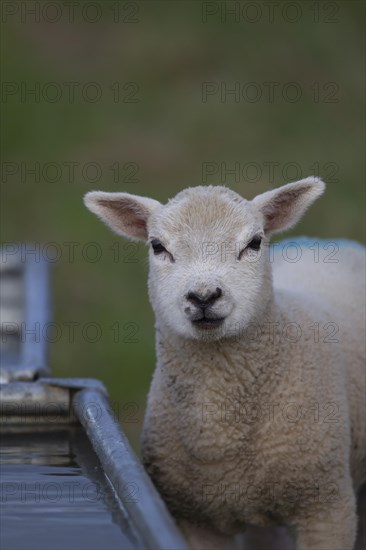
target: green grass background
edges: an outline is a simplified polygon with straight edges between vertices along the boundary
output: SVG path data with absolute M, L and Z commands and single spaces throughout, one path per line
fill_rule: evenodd
M 84 208 L 81 197 L 89 190 L 125 191 L 166 200 L 188 185 L 201 185 L 203 162 L 258 164 L 263 174 L 257 182 L 227 177 L 223 182 L 248 198 L 287 181 L 282 169 L 288 163 L 298 163 L 304 176 L 312 174 L 316 163 L 324 180 L 330 179 L 327 191 L 292 233 L 328 238 L 341 237 L 364 240 L 363 214 L 365 169 L 364 162 L 364 3 L 360 1 L 315 2 L 297 1 L 303 15 L 292 24 L 281 15 L 287 3 L 281 2 L 273 23 L 269 22 L 263 2 L 256 2 L 263 14 L 256 23 L 231 18 L 221 21 L 224 2 L 214 3 L 219 12 L 202 23 L 202 2 L 133 2 L 136 22 L 113 22 L 108 0 L 103 3 L 103 16 L 98 23 L 88 23 L 80 18 L 80 1 L 74 24 L 65 17 L 55 23 L 10 17 L 2 25 L 2 81 L 32 86 L 36 83 L 97 82 L 103 91 L 101 101 L 87 104 L 77 91 L 74 103 L 68 102 L 65 90 L 59 102 L 27 99 L 22 102 L 19 94 L 2 99 L 2 161 L 27 164 L 57 162 L 98 163 L 103 171 L 100 181 L 94 184 L 84 180 L 78 167 L 74 181 L 69 182 L 65 168 L 59 181 L 35 180 L 31 174 L 22 181 L 19 173 L 2 179 L 2 242 L 57 243 L 63 255 L 52 267 L 54 318 L 61 330 L 61 337 L 50 346 L 50 360 L 54 376 L 97 377 L 106 383 L 120 420 L 136 448 L 145 402 L 154 364 L 154 318 L 148 302 L 146 287 L 147 264 L 144 244 L 130 249 Z M 219 95 L 202 102 L 202 83 L 207 81 L 227 84 L 257 82 L 265 93 L 260 101 L 220 102 Z M 136 83 L 138 103 L 113 102 L 112 84 Z M 280 92 L 288 82 L 296 82 L 302 89 L 302 100 L 292 103 L 284 100 Z M 98 323 L 103 333 L 97 343 L 88 342 L 81 330 L 89 323 Z M 82 253 L 89 242 L 97 242 L 103 256 L 96 263 L 88 262 Z M 274 101 L 269 103 L 263 82 L 278 82 Z M 127 162 L 137 163 L 136 182 L 125 181 Z M 336 102 L 327 102 L 326 82 L 337 83 Z M 263 163 L 279 162 L 275 179 L 271 181 Z M 119 161 L 122 173 L 116 183 L 110 166 Z M 77 323 L 74 341 L 70 341 L 66 323 Z M 314 81 L 322 88 L 319 102 L 313 100 Z M 73 261 L 64 243 L 77 242 Z M 219 172 L 206 183 L 221 184 Z M 122 4 L 122 15 L 127 16 L 131 8 Z M 135 334 L 136 343 L 128 341 L 131 329 Z M 314 21 L 315 3 L 319 12 L 319 21 Z M 115 342 L 117 322 L 120 328 L 120 338 Z M 128 261 L 130 252 L 136 261 Z

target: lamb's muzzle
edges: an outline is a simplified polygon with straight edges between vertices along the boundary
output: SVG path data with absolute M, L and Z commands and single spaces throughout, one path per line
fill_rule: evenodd
M 199 329 L 208 330 L 217 328 L 222 325 L 225 319 L 225 315 L 221 317 L 217 307 L 215 308 L 217 300 L 221 299 L 222 293 L 221 288 L 217 287 L 214 291 L 207 289 L 199 291 L 189 291 L 186 296 L 187 301 L 192 305 L 186 307 L 184 310 L 193 325 Z

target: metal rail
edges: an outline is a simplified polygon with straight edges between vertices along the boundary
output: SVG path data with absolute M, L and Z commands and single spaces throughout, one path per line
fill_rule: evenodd
M 187 550 L 187 546 L 161 498 L 132 451 L 127 439 L 113 417 L 113 413 L 105 396 L 100 392 L 93 390 L 84 390 L 74 394 L 73 405 L 77 415 L 87 434 L 110 482 L 134 523 L 139 526 L 139 531 L 148 549 L 175 550 Z
M 1 304 L 0 308 L 1 324 L 1 337 L 0 378 L 1 384 L 16 380 L 31 381 L 40 377 L 50 375 L 47 359 L 47 343 L 43 332 L 50 320 L 50 296 L 49 267 L 46 261 L 33 252 L 30 244 L 25 253 L 21 252 L 14 253 L 5 247 L 0 250 L 0 290 Z M 24 244 L 22 250 L 26 248 Z

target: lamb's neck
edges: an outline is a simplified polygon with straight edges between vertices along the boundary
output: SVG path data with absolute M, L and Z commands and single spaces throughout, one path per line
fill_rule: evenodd
M 247 395 L 256 396 L 264 390 L 269 391 L 277 385 L 284 374 L 277 359 L 278 349 L 276 345 L 276 334 L 280 312 L 275 304 L 271 303 L 260 323 L 253 323 L 252 328 L 238 337 L 209 342 L 185 339 L 167 334 L 166 331 L 157 331 L 157 342 L 158 364 L 163 373 L 175 384 L 190 385 L 198 385 L 202 388 L 208 385 L 214 380 L 225 386 L 233 387 L 239 385 Z M 260 336 L 252 333 L 257 326 L 262 332 Z

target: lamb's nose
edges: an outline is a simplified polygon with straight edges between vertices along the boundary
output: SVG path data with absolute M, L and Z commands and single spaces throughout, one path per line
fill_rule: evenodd
M 222 291 L 219 287 L 214 292 L 210 292 L 202 294 L 195 292 L 189 292 L 187 295 L 187 300 L 191 302 L 195 305 L 199 307 L 204 309 L 214 304 L 214 302 L 222 296 Z

